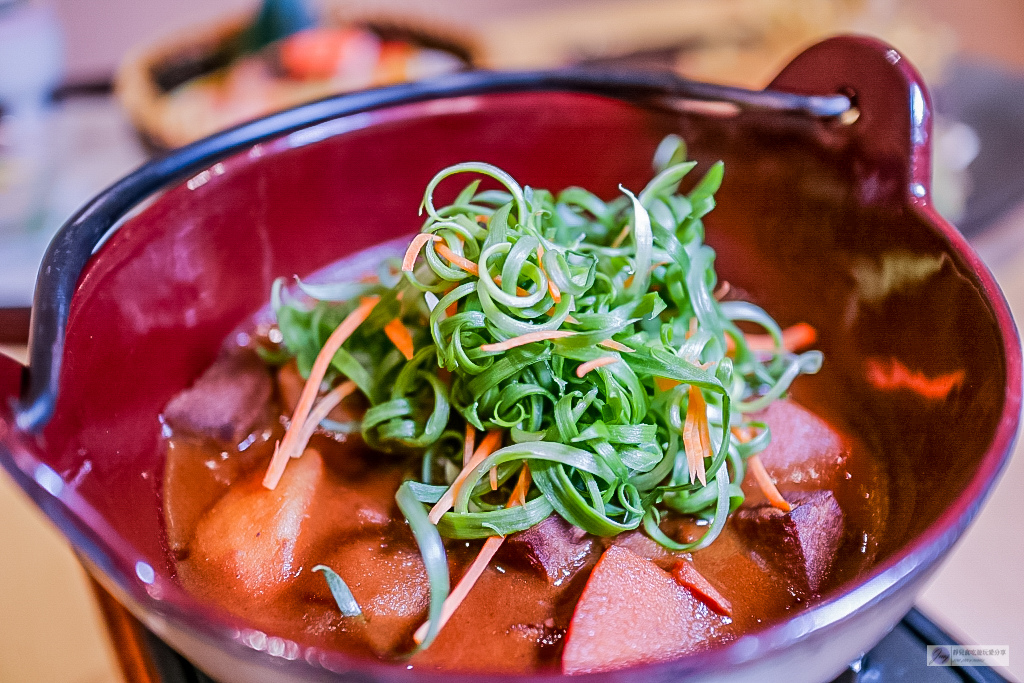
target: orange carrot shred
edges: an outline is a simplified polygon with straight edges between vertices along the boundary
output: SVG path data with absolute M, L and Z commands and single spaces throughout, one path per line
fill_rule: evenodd
M 789 352 L 793 352 L 805 349 L 814 344 L 817 339 L 816 330 L 809 324 L 801 322 L 786 328 L 782 331 L 782 348 Z M 747 344 L 751 351 L 774 351 L 776 348 L 774 340 L 771 335 L 763 334 L 746 334 L 745 337 Z
M 635 350 L 619 342 L 612 339 L 607 339 L 600 342 L 598 345 L 611 350 L 628 353 L 633 353 Z
M 756 437 L 756 429 L 750 426 L 735 426 L 731 428 L 731 432 L 738 441 L 740 443 L 745 443 Z
M 428 233 L 422 233 L 415 236 L 409 246 L 404 256 L 402 263 L 402 271 L 409 272 L 413 271 L 416 258 L 426 243 L 431 242 L 440 242 L 441 238 L 436 235 Z
M 704 459 L 711 456 L 710 439 L 708 428 L 706 403 L 699 388 L 691 385 L 689 392 L 689 398 L 683 433 L 684 446 L 691 481 L 699 480 L 703 485 L 707 485 Z
M 276 450 L 263 481 L 265 487 L 272 490 L 276 487 L 292 454 L 300 430 L 311 410 L 323 379 L 336 352 L 351 335 L 366 319 L 380 300 L 379 296 L 363 297 L 359 306 L 349 314 L 331 334 L 316 358 L 292 416 L 290 426 Z
M 618 248 L 625 240 L 629 233 L 631 229 L 631 225 L 627 223 L 613 241 L 610 246 L 612 248 Z
M 650 266 L 650 273 L 653 273 L 659 267 L 664 265 L 668 265 L 669 262 L 662 261 L 654 263 Z M 624 287 L 628 288 L 632 284 L 634 277 L 635 273 L 629 276 L 624 282 Z
M 478 275 L 478 268 L 477 264 L 462 256 L 460 256 L 451 251 L 443 242 L 435 247 L 437 254 L 448 260 L 451 264 L 459 267 L 473 275 Z
M 517 285 L 516 290 L 516 294 L 519 296 L 527 296 L 531 293 L 522 287 Z M 502 282 L 501 276 L 494 276 L 493 280 L 497 286 L 501 286 Z
M 925 398 L 937 400 L 946 398 L 951 391 L 962 384 L 966 374 L 963 369 L 929 378 L 920 371 L 912 371 L 895 357 L 886 362 L 872 358 L 866 361 L 866 377 L 873 386 L 882 390 L 892 390 L 907 389 L 915 392 Z
M 501 342 L 484 344 L 479 347 L 481 351 L 490 352 L 503 352 L 524 345 L 540 341 L 557 339 L 574 336 L 575 332 L 563 330 L 545 331 L 529 332 L 509 339 Z
M 548 283 L 548 290 L 553 300 L 556 304 L 561 302 L 561 294 L 559 289 L 546 272 L 542 259 L 545 252 L 543 246 L 538 246 L 537 252 L 538 254 L 538 264 Z
M 507 507 L 522 506 L 526 504 L 526 498 L 531 482 L 531 476 L 528 463 L 524 463 L 516 485 L 514 488 Z
M 658 376 L 654 376 L 654 380 L 655 384 L 659 391 L 663 392 L 668 391 L 682 383 L 678 380 Z
M 451 593 L 445 601 L 439 619 L 441 629 L 445 625 L 457 608 L 464 600 L 504 541 L 504 536 L 493 536 L 486 539 L 480 552 Z M 417 644 L 422 643 L 430 626 L 430 622 L 426 621 L 418 628 L 413 637 Z
M 467 422 L 466 427 L 466 432 L 464 444 L 463 462 L 464 466 L 469 463 L 470 460 L 474 451 L 476 431 L 475 427 L 471 424 Z
M 387 323 L 384 327 L 384 332 L 389 339 L 407 360 L 412 360 L 414 353 L 414 345 L 412 336 L 398 316 Z
M 493 536 L 486 539 L 480 552 L 446 600 L 441 611 L 439 629 L 444 627 L 451 616 L 464 600 L 504 541 L 504 536 Z M 530 482 L 529 468 L 524 464 L 515 487 L 506 506 L 511 507 L 524 504 L 526 495 Z M 421 625 L 414 634 L 414 641 L 418 644 L 423 642 L 430 625 L 429 621 Z
M 492 491 L 496 491 L 498 488 L 498 478 L 497 471 L 496 467 L 491 467 L 489 473 L 489 483 Z
M 428 516 L 431 522 L 436 525 L 442 515 L 452 507 L 455 498 L 462 483 L 472 470 L 489 455 L 500 447 L 502 432 L 498 430 L 491 430 L 484 438 L 468 462 L 459 473 L 451 485 L 432 508 Z
M 292 457 L 300 457 L 304 451 L 307 444 L 318 426 L 341 401 L 357 389 L 356 384 L 350 380 L 342 383 L 335 387 L 316 403 L 299 432 L 294 446 L 291 453 Z
M 673 567 L 672 574 L 678 584 L 688 589 L 711 609 L 721 615 L 731 617 L 733 612 L 731 605 L 689 561 L 682 560 Z
M 576 370 L 576 374 L 578 378 L 581 378 L 591 371 L 596 369 L 602 367 L 619 362 L 619 358 L 615 356 L 604 356 L 582 363 Z
M 747 461 L 749 470 L 754 477 L 757 484 L 771 505 L 785 512 L 791 511 L 792 507 L 782 496 L 757 454 L 749 457 Z

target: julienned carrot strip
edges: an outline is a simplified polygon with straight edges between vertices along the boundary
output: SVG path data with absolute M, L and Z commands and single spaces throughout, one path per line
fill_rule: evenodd
M 699 387 L 691 386 L 689 392 L 689 398 L 683 433 L 684 448 L 687 458 L 690 480 L 694 481 L 695 476 L 703 486 L 707 484 L 704 458 L 711 456 L 709 429 L 707 419 L 707 406 Z
M 402 264 L 402 271 L 411 272 L 414 270 L 415 261 L 419 253 L 427 242 L 440 242 L 441 238 L 436 235 L 428 233 L 422 233 L 415 236 L 411 242 L 404 256 Z
M 782 331 L 782 348 L 789 352 L 793 352 L 805 349 L 814 344 L 817 339 L 816 330 L 809 324 L 802 322 L 786 328 Z M 772 351 L 776 349 L 775 342 L 771 335 L 763 334 L 745 334 L 745 338 L 747 345 L 751 351 Z
M 320 400 L 316 404 L 310 412 L 298 435 L 292 451 L 292 457 L 299 457 L 304 451 L 307 444 L 318 426 L 341 401 L 356 390 L 357 386 L 351 381 L 345 381 L 333 389 Z
M 689 561 L 682 560 L 673 567 L 672 574 L 676 581 L 682 586 L 688 589 L 711 609 L 721 615 L 731 617 L 733 612 L 730 602 L 721 595 Z
M 473 275 L 478 275 L 478 268 L 477 264 L 462 256 L 456 254 L 449 249 L 443 242 L 435 247 L 437 254 L 448 260 L 452 264 L 459 267 Z
M 596 369 L 602 367 L 619 362 L 619 358 L 615 356 L 603 356 L 583 363 L 577 367 L 576 372 L 577 377 L 581 378 L 591 371 Z
M 362 298 L 360 305 L 348 315 L 330 336 L 316 358 L 293 414 L 289 428 L 276 449 L 270 465 L 263 481 L 265 487 L 272 490 L 276 487 L 295 446 L 298 434 L 311 410 L 323 379 L 335 354 L 341 346 L 366 319 L 380 300 L 378 296 Z
M 757 484 L 771 505 L 785 512 L 791 511 L 792 507 L 783 497 L 777 488 L 759 457 L 756 454 L 749 457 L 747 461 L 749 470 L 754 477 Z
M 492 491 L 496 491 L 499 485 L 497 471 L 496 467 L 491 467 L 489 471 L 489 483 Z
M 504 536 L 493 536 L 486 539 L 480 552 L 451 593 L 445 601 L 439 618 L 440 622 L 439 629 L 444 627 L 451 616 L 463 601 L 484 571 L 504 540 Z M 506 506 L 511 507 L 525 504 L 525 498 L 530 482 L 530 477 L 528 466 L 524 464 L 515 487 Z M 426 635 L 430 622 L 428 621 L 421 625 L 414 634 L 414 642 L 421 644 Z
M 474 426 L 467 422 L 466 427 L 466 433 L 464 443 L 464 447 L 463 462 L 464 466 L 470 462 L 474 450 L 476 430 Z
M 451 485 L 432 508 L 429 514 L 430 521 L 436 525 L 442 515 L 452 507 L 455 498 L 462 483 L 472 470 L 489 455 L 500 446 L 502 435 L 501 430 L 491 430 L 482 441 L 470 460 L 459 473 Z
M 504 536 L 493 536 L 486 539 L 480 552 L 445 601 L 439 618 L 440 622 L 439 628 L 443 628 L 454 612 L 468 594 L 504 541 Z M 418 644 L 422 643 L 430 626 L 430 622 L 426 621 L 414 633 L 414 641 Z
M 568 337 L 575 335 L 575 332 L 563 330 L 554 330 L 550 331 L 545 331 L 529 332 L 509 339 L 501 342 L 484 344 L 479 347 L 481 351 L 490 352 L 501 352 L 509 350 L 516 347 L 540 341 L 550 340 Z
M 402 322 L 400 318 L 396 317 L 387 323 L 384 327 L 384 332 L 389 339 L 407 360 L 412 360 L 414 353 L 414 345 L 412 336 L 408 330 Z
M 600 342 L 598 345 L 611 350 L 628 353 L 633 353 L 635 350 L 619 342 L 612 339 L 607 339 Z
M 926 398 L 936 400 L 946 398 L 953 389 L 962 384 L 966 374 L 963 369 L 929 378 L 920 371 L 912 371 L 898 359 L 892 358 L 886 362 L 870 358 L 866 362 L 866 376 L 869 382 L 878 389 L 887 390 L 909 389 Z
M 731 428 L 731 432 L 738 441 L 740 443 L 746 443 L 756 436 L 756 431 L 753 427 L 747 426 L 735 426 Z
M 561 302 L 561 296 L 560 291 L 556 284 L 552 281 L 550 277 L 546 272 L 542 259 L 545 252 L 543 246 L 538 246 L 538 264 L 541 271 L 547 280 L 549 293 L 556 304 Z

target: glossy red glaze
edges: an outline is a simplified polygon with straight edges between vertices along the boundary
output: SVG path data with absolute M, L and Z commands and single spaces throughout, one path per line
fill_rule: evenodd
M 228 159 L 165 193 L 122 226 L 93 258 L 81 278 L 69 320 L 60 393 L 53 419 L 37 438 L 5 429 L 3 463 L 74 541 L 100 579 L 153 628 L 213 673 L 228 678 L 320 679 L 329 670 L 357 668 L 376 679 L 434 678 L 395 667 L 353 662 L 339 654 L 298 651 L 275 645 L 184 595 L 174 581 L 160 515 L 159 410 L 210 363 L 226 334 L 265 302 L 274 277 L 307 274 L 355 251 L 416 230 L 421 192 L 435 171 L 468 158 L 496 163 L 522 182 L 555 189 L 576 183 L 611 198 L 620 184 L 638 191 L 650 175 L 649 159 L 661 137 L 679 132 L 702 165 L 724 158 L 727 176 L 706 226 L 721 276 L 749 293 L 783 324 L 806 321 L 817 327 L 827 364 L 819 375 L 802 380 L 797 396 L 878 450 L 900 487 L 876 568 L 790 621 L 705 655 L 637 670 L 646 679 L 698 673 L 719 680 L 820 679 L 834 674 L 902 617 L 933 566 L 972 518 L 1009 454 L 1020 414 L 1021 348 L 1007 308 L 991 276 L 956 231 L 934 214 L 927 197 L 929 104 L 919 77 L 900 55 L 873 41 L 838 38 L 810 49 L 778 76 L 776 88 L 819 95 L 848 89 L 861 111 L 854 125 L 756 111 L 725 118 L 664 103 L 633 103 L 569 93 L 518 93 L 430 101 L 361 114 L 301 130 Z M 907 391 L 880 393 L 864 379 L 865 359 L 890 357 L 931 375 L 964 369 L 967 379 L 946 401 L 926 400 Z M 875 285 L 886 267 L 929 273 L 880 294 Z M 12 395 L 17 368 L 0 360 L 0 379 Z

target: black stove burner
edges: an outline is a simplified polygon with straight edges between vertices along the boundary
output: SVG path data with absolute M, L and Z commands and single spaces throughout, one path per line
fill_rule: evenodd
M 1004 683 L 1008 680 L 989 667 L 926 666 L 926 645 L 956 644 L 949 636 L 920 612 L 914 608 L 880 643 L 832 683 Z M 147 632 L 147 641 L 154 666 L 159 676 L 159 683 L 216 683 L 151 633 Z

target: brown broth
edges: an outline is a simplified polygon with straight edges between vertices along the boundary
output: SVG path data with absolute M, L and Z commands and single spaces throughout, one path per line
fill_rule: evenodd
M 394 501 L 394 492 L 407 470 L 389 457 L 369 451 L 357 436 L 340 441 L 317 434 L 309 445 L 323 456 L 323 480 L 302 526 L 303 546 L 271 590 L 241 581 L 208 553 L 197 530 L 229 493 L 258 489 L 275 440 L 281 435 L 280 421 L 258 429 L 241 450 L 185 435 L 168 437 L 163 499 L 170 546 L 176 559 L 179 581 L 192 593 L 219 606 L 261 630 L 306 645 L 387 660 L 413 650 L 412 632 L 426 619 L 429 592 L 417 547 Z M 520 672 L 559 668 L 565 633 L 597 553 L 572 579 L 555 586 L 537 572 L 497 560 L 490 565 L 433 645 L 410 660 L 412 666 L 465 671 Z M 733 619 L 726 619 L 721 643 L 783 619 L 816 598 L 793 589 L 736 531 L 731 519 L 721 536 L 708 548 L 691 554 L 696 567 L 734 605 Z M 874 559 L 875 538 L 881 533 L 887 505 L 886 481 L 877 462 L 856 439 L 844 438 L 848 453 L 831 487 L 845 515 L 846 533 L 822 594 L 864 570 Z M 365 622 L 340 616 L 323 578 L 310 569 L 319 562 L 330 566 L 344 578 L 367 616 Z M 621 543 L 667 569 L 680 557 L 662 550 L 637 531 L 600 544 Z M 453 586 L 477 553 L 481 542 L 447 541 Z M 679 540 L 696 538 L 704 529 L 682 518 L 668 518 L 662 528 Z M 809 486 L 780 479 L 783 494 Z M 760 493 L 746 483 L 748 506 L 757 503 Z

